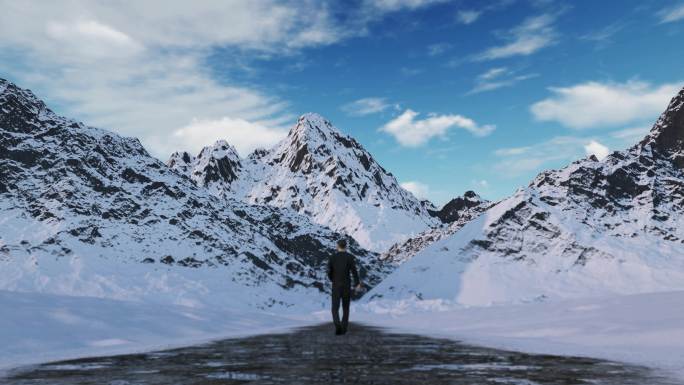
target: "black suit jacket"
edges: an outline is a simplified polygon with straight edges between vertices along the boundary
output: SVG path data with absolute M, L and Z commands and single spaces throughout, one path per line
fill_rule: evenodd
M 329 278 L 332 282 L 333 287 L 348 286 L 351 284 L 350 273 L 353 277 L 355 286 L 359 284 L 359 277 L 354 256 L 344 251 L 339 251 L 329 257 L 327 272 Z

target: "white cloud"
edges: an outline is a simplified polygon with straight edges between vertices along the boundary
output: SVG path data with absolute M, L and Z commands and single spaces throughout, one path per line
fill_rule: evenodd
M 609 148 L 602 144 L 594 140 L 592 140 L 584 146 L 585 151 L 586 155 L 594 155 L 600 160 L 604 159 L 610 152 Z
M 211 142 L 222 135 L 240 149 L 268 142 L 294 120 L 286 102 L 261 88 L 233 81 L 228 73 L 217 80 L 207 65 L 208 58 L 218 48 L 229 51 L 225 58 L 248 70 L 250 58 L 292 54 L 303 48 L 331 44 L 346 38 L 368 33 L 367 25 L 387 13 L 404 9 L 411 10 L 439 2 L 435 0 L 370 0 L 349 11 L 351 17 L 337 18 L 338 7 L 327 2 L 308 0 L 283 2 L 278 0 L 178 2 L 157 0 L 116 3 L 76 0 L 65 2 L 43 2 L 38 6 L 26 2 L 0 0 L 0 65 L 6 77 L 33 90 L 61 113 L 97 126 L 140 138 L 152 154 L 163 159 L 183 145 L 194 147 Z M 229 129 L 229 123 L 241 128 Z
M 406 109 L 403 113 L 380 128 L 381 131 L 391 134 L 401 145 L 409 147 L 416 147 L 424 144 L 434 137 L 445 137 L 449 129 L 453 127 L 458 127 L 466 130 L 477 136 L 485 136 L 490 134 L 496 127 L 492 125 L 478 125 L 473 120 L 463 116 L 450 114 L 442 115 L 430 114 L 426 119 L 415 119 L 420 114 L 410 109 Z
M 236 148 L 239 154 L 244 157 L 257 148 L 269 148 L 287 135 L 287 130 L 281 129 L 273 129 L 258 123 L 254 123 L 241 119 L 236 119 L 225 117 L 217 120 L 201 120 L 195 119 L 188 125 L 173 132 L 172 138 L 177 142 L 177 148 L 188 150 L 192 153 L 197 153 L 206 145 L 220 139 L 224 139 Z
M 509 42 L 503 45 L 491 47 L 474 57 L 475 60 L 490 60 L 510 57 L 515 56 L 525 56 L 530 55 L 545 47 L 549 46 L 555 43 L 557 35 L 552 24 L 556 20 L 556 15 L 550 14 L 542 14 L 537 16 L 528 18 L 519 25 L 509 31 L 504 35 Z
M 484 180 L 474 180 L 471 182 L 477 189 L 481 190 L 485 190 L 489 188 L 489 183 L 488 181 L 483 179 Z
M 509 72 L 507 68 L 505 67 L 496 67 L 498 68 L 493 68 L 479 75 L 478 78 L 484 80 L 491 80 Z
M 591 136 L 586 137 L 576 136 L 557 136 L 545 141 L 524 146 L 497 149 L 492 153 L 501 160 L 494 163 L 494 167 L 504 178 L 515 177 L 529 173 L 536 173 L 549 168 L 563 167 L 569 163 L 585 156 L 594 155 L 601 161 L 612 152 L 609 148 L 620 149 L 630 147 L 644 138 L 650 130 L 650 126 L 638 126 L 621 129 L 606 133 L 599 138 Z
M 594 155 L 601 161 L 612 152 L 609 148 L 620 149 L 630 147 L 642 140 L 650 130 L 649 125 L 624 128 L 606 133 L 599 138 L 591 136 L 557 136 L 545 141 L 524 146 L 497 149 L 492 153 L 501 160 L 494 163 L 494 169 L 500 172 L 503 177 L 514 177 L 533 172 L 535 173 L 549 168 L 562 167 L 573 161 L 585 156 Z
M 181 131 L 186 138 L 207 138 L 209 145 L 215 137 L 202 127 L 210 126 L 223 133 L 219 127 L 226 122 L 244 122 L 274 133 L 294 121 L 287 103 L 253 86 L 238 85 L 227 76 L 217 81 L 206 66 L 208 55 L 217 47 L 236 51 L 240 61 L 243 57 L 288 54 L 300 48 L 332 43 L 350 36 L 366 33 L 363 24 L 370 20 L 357 21 L 354 29 L 338 23 L 325 3 L 307 0 L 287 3 L 270 0 L 240 1 L 212 1 L 193 3 L 154 1 L 119 3 L 115 6 L 105 2 L 77 1 L 43 3 L 39 6 L 23 2 L 0 0 L 0 65 L 6 77 L 33 90 L 61 113 L 99 127 L 113 129 L 122 134 L 139 137 L 152 154 L 164 159 L 181 144 L 170 134 Z M 239 148 L 252 139 L 249 130 L 232 131 L 229 139 Z
M 131 60 L 140 55 L 145 49 L 144 45 L 130 36 L 110 26 L 94 20 L 79 20 L 71 22 L 48 21 L 45 26 L 43 38 L 45 46 L 41 44 L 31 47 L 45 57 L 55 57 L 56 63 L 95 63 L 99 61 L 106 61 L 113 60 L 120 63 L 124 60 Z M 0 45 L 5 41 L 0 37 Z
M 632 144 L 644 138 L 649 132 L 651 128 L 650 126 L 639 126 L 637 127 L 631 127 L 618 130 L 611 133 L 611 137 L 618 139 L 620 139 L 629 144 Z
M 601 160 L 610 153 L 609 149 L 594 139 L 589 138 L 565 136 L 558 136 L 542 142 L 526 146 L 496 149 L 493 154 L 500 159 L 493 167 L 505 178 L 515 177 L 529 173 L 541 171 L 546 168 L 564 166 L 568 163 L 587 155 L 595 154 Z
M 451 44 L 447 43 L 436 43 L 428 46 L 428 55 L 431 56 L 438 56 L 443 54 L 448 51 L 451 47 Z
M 457 14 L 457 19 L 459 23 L 466 24 L 466 25 L 474 23 L 481 15 L 482 13 L 481 11 L 473 10 L 460 10 Z
M 637 121 L 652 119 L 665 109 L 670 99 L 677 93 L 682 84 L 674 83 L 655 86 L 645 82 L 629 81 L 625 83 L 610 83 L 588 82 L 568 87 L 550 88 L 554 96 L 533 104 L 530 111 L 538 121 L 556 121 L 569 128 L 580 129 L 619 125 Z
M 200 121 L 212 121 L 225 119 L 244 120 L 275 129 L 294 122 L 296 118 L 288 113 L 286 104 L 259 91 L 248 88 L 219 83 L 209 77 L 201 67 L 202 56 L 192 54 L 151 56 L 146 53 L 127 58 L 113 58 L 105 62 L 98 61 L 98 67 L 93 69 L 91 64 L 71 63 L 55 68 L 42 63 L 21 79 L 20 85 L 28 84 L 42 97 L 48 94 L 48 99 L 60 101 L 64 107 L 59 111 L 99 127 L 114 129 L 122 134 L 139 137 L 152 154 L 164 160 L 172 151 L 184 149 L 185 143 L 171 138 L 172 133 L 191 124 L 195 118 Z M 203 144 L 209 144 L 218 138 L 213 137 Z M 242 132 L 247 138 L 253 134 Z
M 658 12 L 657 15 L 660 19 L 660 23 L 669 23 L 679 21 L 684 19 L 684 4 L 680 4 L 675 6 L 668 8 L 663 9 Z
M 129 36 L 109 26 L 93 20 L 87 21 L 82 20 L 71 23 L 48 22 L 46 26 L 46 33 L 48 37 L 56 40 L 56 44 L 66 44 L 77 43 L 83 54 L 89 54 L 93 49 L 99 52 L 103 48 L 110 49 L 117 46 L 121 48 L 136 51 L 143 48 Z
M 525 146 L 523 147 L 518 147 L 506 148 L 498 149 L 494 151 L 495 155 L 500 156 L 508 156 L 521 155 L 526 153 L 530 151 L 532 148 L 531 146 Z
M 495 81 L 478 82 L 475 86 L 469 93 L 472 94 L 495 90 L 506 87 L 510 87 L 524 80 L 530 79 L 539 75 L 535 74 L 526 74 L 524 75 L 519 75 L 508 78 Z
M 406 190 L 410 192 L 415 196 L 420 199 L 426 199 L 430 191 L 429 186 L 420 182 L 414 181 L 408 181 L 400 184 L 400 186 Z
M 61 31 L 73 34 L 114 38 L 126 36 L 147 46 L 157 46 L 183 48 L 209 47 L 219 45 L 231 45 L 254 49 L 277 50 L 328 43 L 340 39 L 343 32 L 333 20 L 327 7 L 314 1 L 303 1 L 289 4 L 270 0 L 242 1 L 207 1 L 200 4 L 161 1 L 127 2 L 113 6 L 106 2 L 77 1 L 55 3 L 47 2 L 38 7 L 18 2 L 4 1 L 0 27 L 3 41 L 20 41 L 27 45 L 46 44 L 40 38 L 47 24 L 48 33 Z M 305 19 L 300 18 L 302 14 L 308 15 Z
M 623 30 L 628 24 L 623 21 L 619 21 L 609 24 L 597 30 L 588 33 L 579 37 L 581 40 L 591 41 L 596 43 L 596 48 L 605 48 L 608 44 L 612 42 L 614 36 Z
M 443 0 L 369 0 L 352 9 L 344 9 L 352 16 L 339 18 L 340 7 L 327 2 L 308 0 L 282 2 L 277 0 L 180 2 L 154 1 L 113 3 L 79 0 L 35 4 L 6 0 L 0 0 L 0 67 L 7 78 L 35 91 L 60 113 L 99 127 L 115 130 L 121 134 L 139 137 L 153 155 L 165 159 L 171 152 L 187 146 L 190 151 L 220 138 L 226 139 L 243 151 L 258 145 L 271 143 L 295 119 L 287 102 L 258 87 L 233 81 L 228 73 L 217 79 L 206 63 L 218 47 L 229 52 L 223 60 L 235 60 L 236 65 L 249 71 L 250 59 L 292 54 L 303 48 L 331 44 L 349 37 L 368 34 L 367 25 L 389 12 L 418 9 Z M 363 113 L 385 109 L 385 100 L 365 100 L 358 112 Z
M 535 74 L 529 74 L 515 75 L 515 71 L 510 70 L 505 67 L 496 67 L 498 68 L 493 68 L 479 75 L 475 82 L 475 86 L 467 94 L 474 94 L 512 86 L 519 82 L 538 76 Z
M 381 112 L 392 106 L 391 104 L 387 102 L 385 98 L 370 97 L 368 98 L 363 98 L 344 105 L 341 108 L 342 110 L 350 115 L 355 116 L 363 116 Z
M 404 9 L 416 9 L 435 4 L 450 1 L 448 0 L 366 0 L 366 4 L 371 7 L 388 12 L 397 11 Z
M 463 9 L 458 11 L 456 15 L 456 22 L 467 25 L 471 24 L 481 19 L 484 14 L 490 12 L 503 10 L 515 2 L 517 0 L 500 0 L 496 1 L 480 2 L 479 1 L 478 5 L 486 5 L 478 9 Z

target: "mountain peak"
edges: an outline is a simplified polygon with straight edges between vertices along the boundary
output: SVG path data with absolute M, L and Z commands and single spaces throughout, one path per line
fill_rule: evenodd
M 3 94 L 9 85 L 11 83 L 7 80 L 2 78 L 0 78 L 0 95 Z
M 0 106 L 3 112 L 0 117 L 0 126 L 15 131 L 19 131 L 28 133 L 38 129 L 44 128 L 41 123 L 46 121 L 61 119 L 53 112 L 39 99 L 30 90 L 20 88 L 13 83 L 5 79 L 0 78 Z
M 293 144 L 300 145 L 312 142 L 328 142 L 334 138 L 338 138 L 343 136 L 339 130 L 333 126 L 331 122 L 320 115 L 316 113 L 305 113 L 299 117 L 297 122 L 293 128 L 289 132 L 288 137 Z
M 171 154 L 169 160 L 165 163 L 172 169 L 176 170 L 182 174 L 188 174 L 191 169 L 194 157 L 185 151 L 177 151 Z
M 226 143 L 221 141 L 204 149 L 197 157 L 188 162 L 189 157 L 179 152 L 168 164 L 187 175 L 199 185 L 208 187 L 212 194 L 223 197 L 230 197 L 252 204 L 263 204 L 291 209 L 298 213 L 309 216 L 316 222 L 354 237 L 362 246 L 372 250 L 379 251 L 431 227 L 440 225 L 439 221 L 427 212 L 433 206 L 423 204 L 401 187 L 395 177 L 384 169 L 359 142 L 337 129 L 330 121 L 316 113 L 308 113 L 300 116 L 286 137 L 269 150 L 256 150 L 245 159 L 239 159 L 233 148 Z
M 677 95 L 672 98 L 666 110 L 660 116 L 652 128 L 650 134 L 639 144 L 642 146 L 651 145 L 660 152 L 671 159 L 680 169 L 684 168 L 684 88 L 682 88 Z
M 447 203 L 439 210 L 430 210 L 430 214 L 437 217 L 444 223 L 451 223 L 457 221 L 462 216 L 465 211 L 475 207 L 487 205 L 490 202 L 482 199 L 478 194 L 471 190 L 464 192 L 463 196 L 459 196 L 451 200 Z
M 313 112 L 309 112 L 302 114 L 298 119 L 299 122 L 303 121 L 318 122 L 328 122 L 329 124 L 329 121 L 321 115 L 317 113 Z
M 436 210 L 427 200 L 422 202 L 433 207 L 428 209 L 428 213 L 432 216 L 437 218 L 445 225 L 430 228 L 402 242 L 397 243 L 385 251 L 381 257 L 384 260 L 395 265 L 399 265 L 407 261 L 422 250 L 443 238 L 448 237 L 456 232 L 491 206 L 491 202 L 482 198 L 473 191 L 469 190 L 462 195 L 451 200 L 440 209 Z
M 0 78 L 0 104 L 5 104 L 11 101 L 15 101 L 23 105 L 33 105 L 38 106 L 41 108 L 47 108 L 43 102 L 37 98 L 31 90 L 21 88 L 6 79 Z
M 312 128 L 313 127 L 324 129 L 330 129 L 337 130 L 328 119 L 317 113 L 312 112 L 308 112 L 303 114 L 298 118 L 296 127 L 302 124 L 306 124 L 306 127 Z
M 463 197 L 469 200 L 481 200 L 478 194 L 471 190 L 469 190 L 464 193 Z
M 195 157 L 184 151 L 180 152 L 174 152 L 167 162 L 168 166 L 176 170 L 182 174 L 189 175 L 191 179 L 201 186 L 208 186 L 215 183 L 228 186 L 238 178 L 238 174 L 242 166 L 240 158 L 235 148 L 224 140 L 218 140 L 212 145 L 204 147 L 196 157 Z
M 300 171 L 307 174 L 318 166 L 323 170 L 329 166 L 329 162 L 339 160 L 343 158 L 357 158 L 357 153 L 367 160 L 364 164 L 368 165 L 369 156 L 358 142 L 340 131 L 328 120 L 316 113 L 307 113 L 300 116 L 297 122 L 290 131 L 285 139 L 273 150 L 272 155 L 276 163 L 287 164 L 292 172 Z
M 209 146 L 204 147 L 200 152 L 197 157 L 198 160 L 207 160 L 210 158 L 220 159 L 226 157 L 234 161 L 239 161 L 240 157 L 237 151 L 234 146 L 230 145 L 226 140 L 220 139 L 213 144 Z

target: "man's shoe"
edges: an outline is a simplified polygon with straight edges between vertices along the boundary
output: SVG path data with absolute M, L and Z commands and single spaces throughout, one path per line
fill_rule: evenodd
M 347 327 L 342 327 L 341 330 L 341 334 L 346 334 L 347 332 Z
M 340 335 L 344 334 L 343 329 L 340 327 L 336 327 L 335 334 L 336 335 Z

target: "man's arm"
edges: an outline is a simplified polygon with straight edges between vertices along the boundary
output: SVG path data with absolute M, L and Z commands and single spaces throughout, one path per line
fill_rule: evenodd
M 359 286 L 360 284 L 359 276 L 356 265 L 356 260 L 354 256 L 352 254 L 351 259 L 351 270 L 354 282 L 354 286 Z
M 330 257 L 328 258 L 327 271 L 327 275 L 330 281 L 334 280 L 333 279 L 333 269 L 332 258 Z

